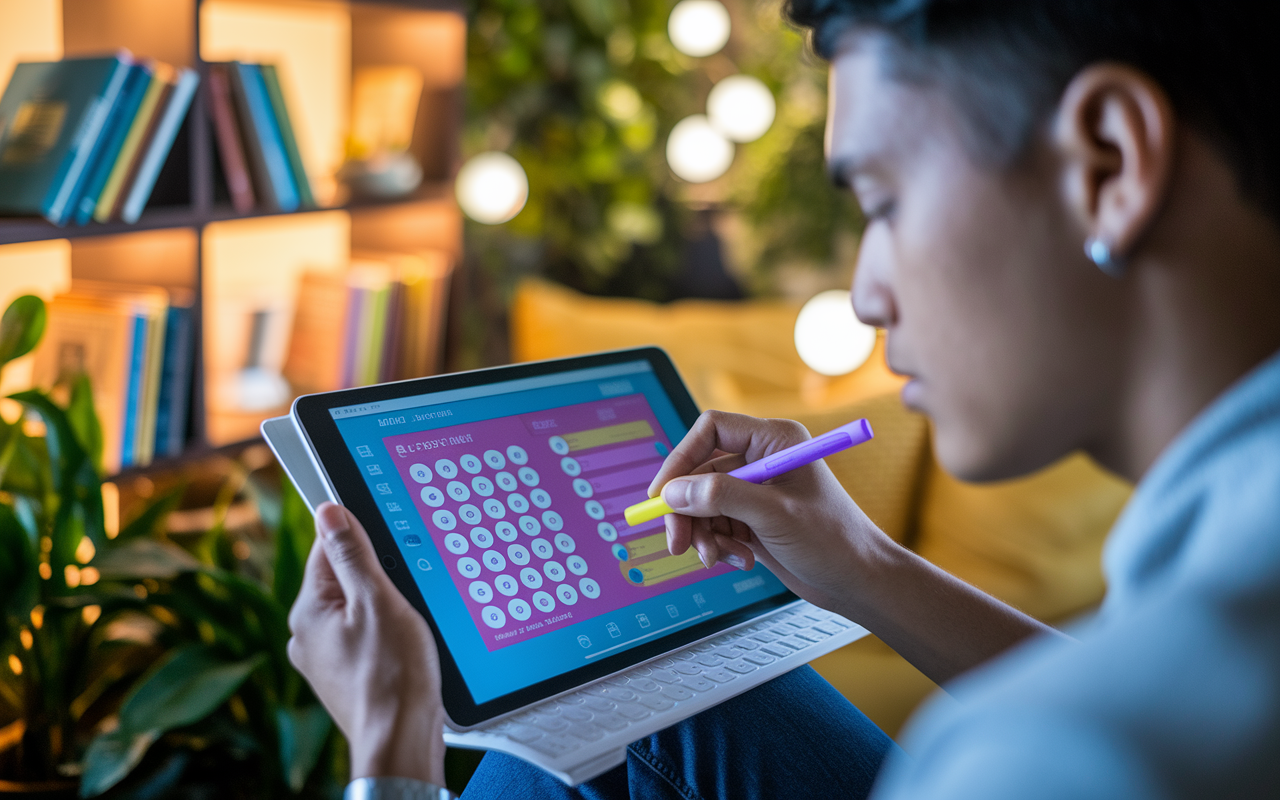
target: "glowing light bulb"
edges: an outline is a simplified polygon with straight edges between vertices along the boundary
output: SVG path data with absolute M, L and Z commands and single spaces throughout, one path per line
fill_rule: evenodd
M 854 316 L 849 291 L 831 290 L 819 293 L 808 301 L 801 310 L 795 325 L 795 342 L 797 350 L 804 363 L 816 372 L 830 376 L 847 374 L 865 363 L 874 348 L 876 340 L 876 329 L 862 323 Z
M 745 75 L 734 75 L 724 79 L 715 85 L 708 96 L 707 105 L 708 117 L 712 125 L 727 138 L 736 142 L 749 142 L 758 139 L 766 133 L 774 121 L 777 106 L 772 94 L 760 79 Z
M 734 145 L 718 132 L 704 115 L 692 115 L 678 122 L 673 128 L 667 142 L 666 155 L 669 166 L 677 176 L 691 183 L 701 183 L 716 179 L 727 171 L 734 157 Z
M 526 173 L 517 161 L 509 155 L 499 152 L 487 152 L 474 156 L 459 171 L 455 185 L 456 197 L 461 208 L 471 218 L 484 224 L 500 224 L 513 218 L 522 210 L 528 198 L 529 188 Z
M 672 10 L 668 23 L 668 34 L 675 48 L 688 56 L 701 57 L 711 55 L 722 49 L 728 41 L 731 25 L 729 15 L 724 5 L 716 0 L 682 0 Z

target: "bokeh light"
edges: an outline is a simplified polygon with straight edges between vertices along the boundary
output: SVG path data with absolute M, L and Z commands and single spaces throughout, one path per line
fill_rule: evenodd
M 712 125 L 727 138 L 736 142 L 750 142 L 758 139 L 766 133 L 774 121 L 776 110 L 775 99 L 765 84 L 755 77 L 744 75 L 733 75 L 722 80 L 714 86 L 708 97 L 707 106 L 708 117 Z
M 666 155 L 669 166 L 677 176 L 691 183 L 700 183 L 713 180 L 724 174 L 732 163 L 735 150 L 734 145 L 715 129 L 704 115 L 692 115 L 678 122 L 673 128 L 667 142 Z
M 701 57 L 711 55 L 721 50 L 727 42 L 730 34 L 730 17 L 724 5 L 716 0 L 682 0 L 673 9 L 668 20 L 668 34 L 675 48 L 688 56 Z
M 457 200 L 463 211 L 474 220 L 487 224 L 500 224 L 513 218 L 522 210 L 528 198 L 529 188 L 526 173 L 517 161 L 509 155 L 499 152 L 485 152 L 477 155 L 468 161 L 458 173 L 455 188 Z
M 852 309 L 850 291 L 831 290 L 818 293 L 804 305 L 796 321 L 795 330 L 795 344 L 801 359 L 814 371 L 827 376 L 835 376 L 850 373 L 866 362 L 875 347 L 876 329 L 857 320 Z

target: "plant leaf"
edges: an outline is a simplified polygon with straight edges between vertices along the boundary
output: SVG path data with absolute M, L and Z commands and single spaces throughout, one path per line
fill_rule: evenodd
M 122 542 L 118 539 L 109 547 L 98 553 L 93 562 L 103 580 L 126 580 L 146 578 L 161 580 L 170 580 L 182 573 L 200 570 L 202 566 L 195 558 L 177 545 L 148 538 L 136 537 Z
M 314 768 L 322 751 L 331 727 L 331 719 L 323 707 L 318 703 L 299 708 L 278 707 L 276 713 L 279 734 L 280 756 L 287 783 L 294 793 L 301 791 L 308 777 Z
M 91 743 L 81 786 L 81 797 L 87 797 L 102 793 L 120 781 L 137 765 L 153 742 L 169 730 L 196 722 L 214 711 L 233 694 L 266 657 L 261 655 L 240 661 L 228 661 L 219 657 L 213 649 L 202 645 L 186 645 L 173 651 L 136 684 L 125 699 L 119 714 L 119 727 L 111 733 L 101 734 Z
M 124 778 L 141 761 L 147 750 L 159 736 L 160 732 L 152 730 L 135 733 L 121 729 L 97 735 L 91 742 L 86 754 L 80 789 L 80 797 L 85 798 L 101 794 Z
M 179 506 L 185 491 L 186 486 L 179 486 L 156 499 L 141 513 L 121 528 L 115 540 L 116 545 L 138 537 L 151 537 L 159 533 L 167 516 Z
M 36 570 L 36 556 L 26 531 L 12 508 L 6 504 L 0 504 L 0 642 L 8 638 L 8 616 L 25 616 L 34 604 L 38 591 L 38 582 Z
M 102 428 L 95 408 L 90 380 L 87 374 L 81 373 L 72 383 L 70 396 L 66 412 L 71 427 L 97 473 L 102 474 L 104 440 Z
M 44 301 L 40 298 L 33 295 L 23 295 L 13 300 L 0 319 L 0 369 L 9 362 L 26 354 L 36 347 L 43 334 L 47 319 L 47 313 Z

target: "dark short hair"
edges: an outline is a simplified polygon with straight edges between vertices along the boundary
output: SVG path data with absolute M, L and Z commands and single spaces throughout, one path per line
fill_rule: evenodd
M 1037 126 L 1047 120 L 1073 76 L 1090 63 L 1108 61 L 1125 63 L 1148 74 L 1167 91 L 1179 119 L 1205 135 L 1233 169 L 1243 194 L 1280 222 L 1280 45 L 1276 45 L 1273 3 L 1245 0 L 786 0 L 785 15 L 795 24 L 810 31 L 812 46 L 820 56 L 831 59 L 846 33 L 859 28 L 884 34 L 890 43 L 887 67 L 896 78 L 939 85 L 955 100 L 980 157 L 1008 163 L 1023 152 Z

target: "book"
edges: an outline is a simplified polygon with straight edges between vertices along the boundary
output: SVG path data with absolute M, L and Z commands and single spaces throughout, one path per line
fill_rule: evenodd
M 100 194 L 93 216 L 94 220 L 103 223 L 110 221 L 138 153 L 142 147 L 161 99 L 170 81 L 173 69 L 165 64 L 151 61 L 151 81 L 112 167 L 109 177 Z
M 63 294 L 54 297 L 48 305 L 49 313 L 45 334 L 35 354 L 33 382 L 40 386 L 67 385 L 80 374 L 86 374 L 90 381 L 95 406 L 103 431 L 103 465 L 108 474 L 120 470 L 125 409 L 132 359 L 135 319 L 129 308 L 111 299 Z
M 0 184 L 6 188 L 0 195 L 0 213 L 39 214 L 58 226 L 65 225 L 74 211 L 74 204 L 84 186 L 95 153 L 101 148 L 105 124 L 122 91 L 131 64 L 126 53 L 108 57 L 18 64 L 0 102 Z
M 178 73 L 172 93 L 162 114 L 158 119 L 154 134 L 142 159 L 132 186 L 122 207 L 121 218 L 125 223 L 136 223 L 152 192 L 156 181 L 167 157 L 194 96 L 199 82 L 199 75 L 192 69 L 183 68 Z
M 304 208 L 315 208 L 316 204 L 298 146 L 275 66 L 263 63 L 260 67 L 265 87 L 278 125 L 292 175 L 298 191 L 300 206 Z
M 348 282 L 345 272 L 309 270 L 300 275 L 295 314 L 283 374 L 297 393 L 309 393 L 335 390 L 344 387 L 345 343 L 348 311 Z
M 87 224 L 91 220 L 100 195 L 107 182 L 151 81 L 152 68 L 146 63 L 134 63 L 130 67 L 124 87 L 105 125 L 105 141 L 99 153 L 95 156 L 90 175 L 76 202 L 74 220 L 77 225 Z
M 266 90 L 260 69 L 254 64 L 231 62 L 229 69 L 233 92 L 243 126 L 245 147 L 258 196 L 269 210 L 289 212 L 297 210 L 299 203 L 298 193 L 292 177 L 280 132 Z
M 211 64 L 209 70 L 209 89 L 207 93 L 210 115 L 213 120 L 218 149 L 224 174 L 234 209 L 243 215 L 252 211 L 255 201 L 253 186 L 249 173 L 236 110 L 232 97 L 230 79 L 227 72 L 228 66 L 224 64 Z
M 120 220 L 125 203 L 136 181 L 138 173 L 155 137 L 159 127 L 176 87 L 177 70 L 169 68 L 165 84 L 162 88 L 145 130 L 126 172 L 109 214 L 110 220 Z
M 349 160 L 364 160 L 378 155 L 404 152 L 410 148 L 425 77 L 420 69 L 409 66 L 363 66 L 356 69 L 353 77 L 350 130 L 346 145 L 346 155 Z
M 194 343 L 193 336 L 194 294 L 171 291 L 170 302 L 166 318 L 159 396 L 157 402 L 154 451 L 157 456 L 176 456 L 181 454 L 185 446 L 193 370 Z

